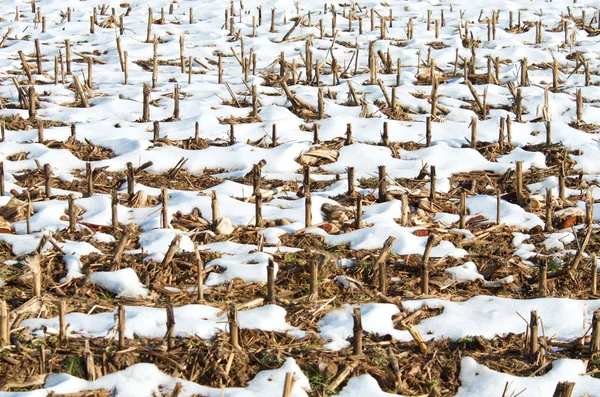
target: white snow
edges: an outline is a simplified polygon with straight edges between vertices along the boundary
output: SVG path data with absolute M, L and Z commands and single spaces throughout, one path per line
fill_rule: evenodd
M 134 270 L 129 268 L 128 268 L 107 272 L 94 272 L 88 276 L 88 280 L 92 283 L 97 285 L 117 295 L 117 297 L 144 298 L 149 297 L 149 291 L 140 281 Z
M 519 396 L 528 397 L 548 396 L 553 394 L 558 382 L 576 382 L 572 397 L 595 396 L 600 388 L 600 380 L 588 375 L 584 375 L 586 371 L 586 366 L 581 360 L 561 359 L 553 361 L 551 370 L 544 375 L 531 377 L 519 377 L 497 372 L 479 364 L 472 357 L 464 357 L 461 362 L 461 373 L 460 377 L 461 385 L 455 397 L 474 397 L 498 394 L 498 390 L 502 391 L 508 382 L 509 388 L 507 395 L 520 393 Z
M 342 397 L 359 397 L 363 396 L 382 397 L 402 397 L 402 395 L 383 392 L 377 382 L 372 376 L 366 374 L 351 378 L 343 389 L 335 396 Z
M 93 381 L 88 381 L 65 374 L 52 374 L 47 377 L 44 388 L 35 391 L 22 393 L 6 393 L 10 396 L 26 396 L 31 397 L 46 396 L 50 391 L 57 394 L 70 393 L 76 393 L 82 391 L 103 389 L 111 391 L 111 395 L 118 397 L 150 397 L 158 393 L 170 394 L 179 382 L 183 387 L 179 396 L 200 395 L 210 397 L 250 397 L 273 396 L 282 394 L 286 373 L 292 373 L 295 379 L 291 397 L 306 397 L 310 387 L 308 380 L 293 358 L 287 358 L 280 368 L 273 370 L 265 370 L 260 372 L 242 388 L 228 388 L 220 389 L 204 386 L 182 379 L 172 377 L 160 371 L 154 364 L 144 363 L 135 364 L 125 369 L 101 377 Z
M 544 325 L 545 334 L 560 340 L 568 340 L 582 335 L 582 330 L 585 318 L 589 324 L 593 310 L 600 308 L 600 300 L 575 300 L 563 298 L 544 298 L 523 300 L 489 296 L 477 296 L 463 302 L 453 302 L 440 299 L 428 299 L 403 302 L 403 307 L 413 311 L 426 306 L 430 308 L 443 308 L 443 312 L 439 315 L 428 318 L 416 325 L 416 329 L 421 333 L 424 339 L 439 339 L 448 338 L 455 340 L 469 336 L 481 336 L 488 338 L 509 333 L 524 333 L 527 325 L 517 313 L 528 319 L 530 311 L 536 310 Z
M 518 205 L 501 200 L 500 209 L 500 214 L 501 222 L 508 225 L 513 225 L 526 230 L 530 229 L 536 226 L 543 226 L 544 222 L 536 215 L 528 212 Z M 467 198 L 466 203 L 472 217 L 477 216 L 482 216 L 490 222 L 496 222 L 497 201 L 495 197 L 489 196 L 474 196 Z
M 176 337 L 188 337 L 194 335 L 204 339 L 210 339 L 227 328 L 227 317 L 219 308 L 202 305 L 187 305 L 174 308 Z M 149 338 L 163 338 L 166 333 L 166 309 L 137 306 L 125 306 L 125 336 L 132 339 L 135 334 Z M 64 317 L 69 325 L 67 331 L 74 336 L 110 338 L 115 338 L 115 328 L 118 323 L 116 312 L 107 312 L 89 315 L 84 313 L 71 312 Z M 239 312 L 238 317 L 241 328 L 286 332 L 291 331 L 296 337 L 302 337 L 303 333 L 285 322 L 286 310 L 276 305 L 268 305 L 258 308 Z M 48 333 L 57 333 L 59 325 L 58 317 L 47 319 L 27 319 L 20 324 L 43 335 L 42 327 L 46 328 Z
M 457 282 L 470 281 L 479 279 L 483 279 L 483 277 L 478 271 L 476 264 L 472 261 L 468 261 L 462 265 L 457 266 L 448 268 L 443 271 L 452 276 L 452 279 Z
M 319 124 L 321 141 L 343 137 L 348 123 L 352 123 L 354 143 L 340 148 L 337 161 L 312 168 L 311 179 L 335 181 L 328 187 L 313 193 L 312 224 L 322 223 L 321 205 L 346 192 L 346 167 L 355 167 L 355 178 L 377 178 L 377 166 L 386 165 L 389 178 L 415 178 L 423 167 L 436 166 L 438 192 L 454 190 L 450 178 L 457 173 L 486 170 L 501 175 L 522 160 L 524 173 L 547 167 L 545 154 L 523 149 L 546 141 L 546 124 L 538 119 L 544 104 L 544 90 L 552 81 L 551 71 L 532 66 L 559 60 L 561 92 L 548 92 L 553 143 L 561 142 L 576 170 L 581 170 L 588 184 L 600 183 L 600 145 L 596 135 L 569 126 L 576 117 L 574 94 L 581 88 L 584 97 L 583 118 L 588 124 L 600 124 L 598 76 L 600 36 L 589 35 L 573 22 L 585 10 L 590 20 L 599 7 L 596 0 L 512 1 L 369 1 L 360 4 L 366 12 L 371 7 L 387 16 L 388 4 L 394 11 L 394 23 L 387 33 L 393 40 L 379 40 L 379 29 L 368 30 L 368 16 L 364 20 L 365 31 L 359 35 L 356 21 L 348 32 L 338 3 L 337 43 L 319 39 L 318 20 L 322 18 L 328 35 L 332 32 L 331 17 L 322 14 L 323 1 L 305 0 L 298 3 L 303 16 L 311 10 L 312 26 L 299 26 L 290 38 L 312 34 L 315 59 L 327 63 L 334 52 L 339 65 L 351 65 L 356 51 L 341 43 L 356 43 L 361 50 L 356 69 L 366 71 L 368 44 L 402 62 L 402 80 L 395 93 L 401 103 L 416 112 L 408 121 L 389 120 L 373 102 L 386 100 L 378 85 L 364 84 L 369 74 L 359 73 L 334 86 L 331 73 L 323 73 L 321 85 L 326 87 L 325 111 L 330 117 L 310 123 L 291 113 L 287 99 L 261 75 L 284 51 L 287 61 L 295 60 L 302 80 L 305 74 L 303 41 L 279 42 L 296 16 L 295 1 L 246 0 L 244 11 L 235 16 L 234 29 L 240 31 L 245 53 L 257 54 L 257 73 L 249 76 L 247 84 L 258 86 L 261 121 L 235 125 L 235 145 L 211 145 L 198 151 L 152 142 L 152 122 L 173 116 L 173 82 L 182 89 L 181 120 L 160 123 L 160 137 L 181 140 L 191 137 L 198 121 L 200 137 L 219 144 L 228 141 L 229 126 L 220 122 L 227 116 L 246 117 L 250 110 L 222 103 L 230 96 L 224 84 L 217 84 L 216 54 L 223 53 L 223 77 L 239 100 L 248 92 L 232 50 L 241 55 L 242 40 L 233 40 L 223 25 L 223 15 L 230 2 L 193 0 L 173 3 L 174 13 L 166 15 L 166 24 L 152 24 L 152 33 L 161 38 L 159 58 L 171 64 L 159 66 L 158 84 L 152 91 L 151 122 L 138 122 L 142 108 L 142 84 L 151 81 L 150 73 L 134 62 L 150 58 L 153 44 L 145 42 L 148 6 L 153 8 L 155 19 L 166 1 L 134 2 L 125 20 L 126 32 L 96 26 L 95 34 L 87 33 L 92 8 L 103 2 L 37 1 L 47 20 L 47 32 L 43 34 L 26 1 L 8 0 L 1 3 L 0 32 L 15 28 L 0 51 L 0 74 L 6 78 L 0 86 L 1 116 L 28 116 L 9 77 L 15 77 L 25 89 L 29 86 L 16 53 L 21 50 L 33 66 L 34 38 L 40 40 L 44 74 L 32 67 L 39 101 L 38 118 L 65 122 L 66 126 L 44 129 L 45 140 L 64 141 L 70 136 L 69 123 L 77 124 L 77 140 L 113 150 L 115 158 L 89 161 L 93 168 L 107 166 L 108 171 L 125 171 L 127 161 L 137 166 L 151 160 L 150 174 L 168 172 L 181 157 L 188 159 L 183 169 L 195 175 L 218 170 L 217 178 L 242 178 L 264 159 L 263 178 L 300 182 L 302 178 L 298 157 L 313 148 L 311 124 Z M 425 338 L 459 338 L 475 334 L 490 337 L 526 329 L 519 315 L 537 308 L 547 334 L 563 340 L 577 337 L 599 302 L 551 298 L 523 300 L 478 296 L 460 303 L 437 299 L 403 301 L 404 308 L 441 307 L 444 312 L 415 325 Z M 497 143 L 500 117 L 512 116 L 512 150 L 491 160 L 469 147 L 472 97 L 460 74 L 440 84 L 438 103 L 449 111 L 432 125 L 432 146 L 413 150 L 393 150 L 377 145 L 387 121 L 390 141 L 424 143 L 430 86 L 417 83 L 416 74 L 428 51 L 446 76 L 453 74 L 455 52 L 469 60 L 471 53 L 457 33 L 467 20 L 477 44 L 477 73 L 485 71 L 488 55 L 503 59 L 497 74 L 502 85 L 488 84 L 474 87 L 481 96 L 487 88 L 486 103 L 491 106 L 487 119 L 478 121 L 478 140 Z M 212 288 L 238 278 L 247 283 L 265 283 L 267 263 L 271 254 L 298 251 L 297 247 L 281 247 L 281 236 L 303 230 L 305 201 L 292 190 L 283 191 L 262 205 L 265 220 L 287 219 L 289 224 L 261 230 L 266 245 L 262 254 L 254 244 L 223 241 L 198 247 L 222 256 L 206 264 L 223 270 L 209 273 L 205 285 Z M 464 357 L 458 397 L 496 395 L 508 380 L 517 392 L 526 387 L 525 396 L 551 395 L 557 380 L 577 380 L 574 397 L 599 390 L 598 381 L 585 375 L 580 360 L 557 360 L 548 374 L 530 378 L 518 378 L 494 372 Z M 87 163 L 65 149 L 54 149 L 37 142 L 37 130 L 8 130 L 0 148 L 6 192 L 0 203 L 5 206 L 12 189 L 23 192 L 15 176 L 49 163 L 55 177 L 67 182 L 75 181 L 74 172 L 84 171 Z M 400 255 L 423 254 L 427 238 L 413 235 L 415 228 L 399 226 L 395 220 L 402 215 L 399 200 L 364 206 L 362 229 L 336 234 L 317 227 L 304 232 L 322 236 L 326 246 L 349 244 L 351 250 L 380 249 L 389 235 L 397 238 L 391 252 Z M 44 390 L 12 395 L 35 396 L 105 387 L 118 396 L 146 396 L 159 389 L 169 392 L 178 381 L 185 385 L 181 396 L 196 394 L 221 397 L 221 391 L 169 377 L 150 364 L 139 364 L 91 382 L 59 374 L 50 375 Z M 184 190 L 169 189 L 168 217 L 198 209 L 207 222 L 212 222 L 210 191 L 218 193 L 220 216 L 230 220 L 233 228 L 254 224 L 255 204 L 246 201 L 253 189 L 249 185 L 227 180 L 203 191 L 192 184 Z M 98 231 L 86 242 L 59 239 L 65 270 L 61 283 L 82 277 L 119 297 L 149 299 L 150 293 L 133 269 L 84 274 L 82 256 L 101 253 L 98 245 L 115 242 L 112 235 Z M 174 236 L 181 235 L 180 252 L 192 252 L 195 233 L 161 227 L 160 205 L 138 209 L 117 205 L 118 220 L 123 226 L 135 221 L 141 228 L 138 245 L 124 254 L 145 254 L 144 261 L 161 262 Z M 513 228 L 514 254 L 526 261 L 545 248 L 559 259 L 576 237 L 570 229 L 547 233 L 543 242 L 534 244 L 527 232 L 545 222 L 536 214 L 503 200 L 500 206 L 501 222 Z M 9 244 L 15 257 L 32 253 L 43 235 L 66 230 L 66 200 L 34 200 L 29 235 L 24 220 L 12 223 L 14 234 L 0 234 L 0 241 Z M 66 106 L 75 100 L 69 75 L 64 83 L 54 84 L 54 57 L 64 50 L 64 39 L 71 39 L 74 74 L 87 73 L 79 54 L 85 53 L 96 59 L 89 108 Z M 298 378 L 292 396 L 305 396 L 308 381 L 291 358 L 278 370 L 260 372 L 245 388 L 225 389 L 225 397 L 280 396 L 285 372 L 294 372 Z M 226 317 L 215 307 L 191 305 L 176 308 L 176 335 L 209 338 L 226 329 Z M 166 317 L 164 308 L 126 307 L 126 334 L 158 338 L 164 337 Z M 104 193 L 85 198 L 77 191 L 75 204 L 83 210 L 76 229 L 86 231 L 111 225 L 111 199 Z M 325 347 L 336 350 L 347 347 L 352 330 L 351 305 L 325 314 L 319 322 L 320 336 L 331 341 Z M 283 331 L 303 335 L 285 321 L 286 309 L 271 305 L 238 313 L 242 328 Z M 389 335 L 396 340 L 412 340 L 406 331 L 395 330 L 391 318 L 400 310 L 392 304 L 362 304 L 364 330 Z M 114 338 L 115 312 L 95 314 L 68 313 L 70 334 Z M 523 123 L 514 121 L 507 82 L 519 83 L 519 61 L 528 58 L 530 86 L 523 87 Z M 368 374 L 350 379 L 339 396 L 388 396 Z M 496 197 L 481 194 L 466 199 L 470 217 L 482 216 L 485 222 L 496 222 Z M 508 12 L 520 10 L 524 22 L 542 21 L 543 42 L 535 45 L 535 29 L 517 34 L 507 32 Z M 212 63 L 211 71 L 194 62 L 191 83 L 178 67 L 180 34 L 185 38 L 185 55 Z M 445 270 L 457 282 L 482 279 L 473 261 Z M 432 249 L 431 258 L 466 257 L 467 251 L 443 240 Z M 347 80 L 352 82 L 359 95 L 366 95 L 370 117 L 361 117 L 362 106 L 347 106 Z M 310 104 L 317 106 L 317 86 L 290 83 L 290 90 Z M 532 194 L 543 194 L 548 186 L 557 197 L 559 179 L 552 175 L 526 187 Z M 585 86 L 584 73 L 571 73 L 577 62 L 567 56 L 576 51 L 590 64 L 592 85 Z M 56 333 L 58 319 L 25 319 L 21 324 L 42 334 L 41 327 Z M 438 37 L 424 26 L 428 9 L 436 20 L 443 8 L 446 22 Z M 115 42 L 117 35 L 128 54 L 129 83 L 125 85 Z M 567 5 L 574 15 L 566 20 L 576 40 L 564 44 L 564 33 L 551 31 L 567 14 Z M 492 9 L 500 11 L 496 39 L 487 40 L 487 22 Z M 251 143 L 268 136 L 276 124 L 279 146 L 263 147 Z M 437 213 L 433 221 L 450 226 L 458 221 L 457 214 Z M 252 18 L 260 5 L 265 19 L 252 38 Z M 390 95 L 396 74 L 378 74 Z M 133 188 L 157 197 L 160 190 L 137 182 Z M 269 32 L 270 8 L 276 8 L 277 32 Z M 408 18 L 414 22 L 415 38 L 405 41 Z M 353 279 L 341 275 L 334 280 L 345 287 L 353 285 Z M 483 283 L 493 287 L 514 280 L 510 277 Z M 62 21 L 61 13 L 72 6 L 72 22 Z M 74 193 L 52 186 L 53 196 Z M 118 2 L 107 2 L 119 14 L 125 11 Z M 8 160 L 12 154 L 26 152 L 24 160 Z M 580 196 L 580 190 L 567 188 L 566 197 Z M 353 264 L 353 258 L 338 261 L 343 268 Z M 356 188 L 360 194 L 378 194 L 375 190 Z M 188 23 L 189 7 L 195 9 L 193 24 Z M 595 221 L 600 221 L 600 204 L 595 204 Z M 429 46 L 434 41 L 446 44 L 446 49 Z M 20 6 L 19 22 L 15 22 L 15 6 Z M 593 197 L 600 200 L 600 188 L 593 189 Z M 121 184 L 118 192 L 127 193 L 127 184 Z M 405 190 L 405 186 L 390 186 L 390 190 Z M 418 189 L 430 188 L 425 179 Z M 475 237 L 464 230 L 464 240 Z
M 327 314 L 318 322 L 320 338 L 332 340 L 323 347 L 333 350 L 339 350 L 351 346 L 347 340 L 352 334 L 353 320 L 352 316 L 354 305 L 344 305 L 342 309 L 332 311 Z M 363 328 L 365 332 L 370 332 L 382 335 L 391 335 L 393 339 L 402 340 L 409 340 L 410 338 L 408 331 L 395 330 L 391 319 L 393 315 L 399 313 L 399 309 L 395 305 L 389 304 L 374 304 L 364 304 L 358 306 L 361 310 Z

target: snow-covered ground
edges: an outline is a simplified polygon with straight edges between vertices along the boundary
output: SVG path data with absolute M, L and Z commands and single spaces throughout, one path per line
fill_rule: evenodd
M 224 27 L 228 1 L 152 0 L 127 4 L 115 0 L 58 1 L 42 0 L 35 3 L 46 22 L 45 34 L 28 1 L 6 0 L 1 3 L 0 36 L 11 30 L 0 51 L 0 115 L 28 117 L 28 110 L 21 107 L 12 76 L 25 88 L 29 86 L 18 52 L 22 51 L 31 69 L 40 106 L 36 117 L 65 124 L 44 129 L 45 141 L 67 141 L 74 123 L 77 140 L 112 150 L 114 158 L 91 161 L 92 167 L 118 173 L 150 161 L 149 173 L 162 175 L 184 158 L 183 169 L 195 176 L 210 170 L 225 181 L 208 189 L 168 189 L 168 218 L 196 210 L 211 224 L 211 190 L 218 194 L 220 216 L 237 229 L 255 223 L 252 186 L 230 180 L 248 175 L 254 165 L 264 159 L 263 178 L 294 182 L 300 188 L 302 179 L 300 156 L 321 145 L 313 143 L 313 127 L 317 125 L 321 142 L 343 137 L 351 123 L 353 142 L 337 149 L 335 161 L 311 167 L 313 181 L 332 181 L 326 188 L 312 192 L 312 225 L 328 222 L 321 210 L 323 204 L 340 205 L 333 199 L 346 191 L 347 167 L 354 167 L 355 179 L 377 178 L 378 167 L 385 164 L 391 191 L 428 196 L 429 182 L 414 191 L 396 181 L 416 178 L 424 167 L 436 166 L 438 193 L 452 192 L 451 176 L 461 172 L 488 171 L 501 176 L 522 160 L 523 172 L 547 169 L 547 155 L 522 148 L 546 142 L 546 124 L 541 118 L 547 95 L 553 143 L 559 143 L 599 200 L 600 148 L 596 134 L 600 128 L 600 26 L 597 0 L 513 1 L 359 1 L 349 30 L 346 16 L 353 4 L 330 4 L 326 15 L 321 1 L 249 0 L 234 2 L 234 36 Z M 239 279 L 246 283 L 265 283 L 271 255 L 299 251 L 282 244 L 284 234 L 304 233 L 322 236 L 327 247 L 348 244 L 351 250 L 380 249 L 391 235 L 396 239 L 390 251 L 398 255 L 423 254 L 428 237 L 417 232 L 432 225 L 462 236 L 463 243 L 478 237 L 458 227 L 459 215 L 441 210 L 423 223 L 412 205 L 413 226 L 401 226 L 402 204 L 399 199 L 364 206 L 362 222 L 366 227 L 341 233 L 318 227 L 306 228 L 304 211 L 306 199 L 289 190 L 275 191 L 273 199 L 264 203 L 262 213 L 265 220 L 287 220 L 283 225 L 264 228 L 265 252 L 256 252 L 257 245 L 229 241 L 204 244 L 200 249 L 222 254 L 206 264 L 224 269 L 210 274 L 203 285 L 208 289 Z M 411 313 L 423 307 L 443 308 L 443 312 L 414 325 L 426 340 L 480 335 L 487 338 L 526 331 L 521 316 L 538 309 L 547 334 L 563 341 L 583 336 L 600 301 L 550 298 L 530 300 L 478 296 L 465 301 L 430 299 L 404 301 L 401 308 Z M 151 364 L 139 364 L 89 382 L 64 374 L 49 374 L 43 390 L 0 394 L 10 396 L 41 396 L 105 388 L 120 396 L 149 396 L 158 391 L 169 393 L 179 381 L 183 386 L 180 396 L 280 396 L 287 371 L 296 377 L 291 397 L 311 394 L 308 377 L 291 357 L 279 369 L 259 372 L 244 388 L 213 389 L 169 376 Z M 83 278 L 118 297 L 152 299 L 150 292 L 132 268 L 85 274 L 80 257 L 94 253 L 103 255 L 97 245 L 115 238 L 93 227 L 111 225 L 111 196 L 104 193 L 85 198 L 78 190 L 74 204 L 82 209 L 77 228 L 95 235 L 87 241 L 59 241 L 66 273 L 60 283 Z M 507 381 L 520 396 L 551 395 L 558 381 L 576 381 L 574 396 L 599 396 L 600 380 L 587 375 L 583 360 L 558 359 L 547 374 L 526 379 L 498 373 L 465 356 L 461 363 L 459 397 L 499 395 Z M 16 177 L 48 163 L 54 176 L 65 182 L 77 181 L 76 171 L 85 173 L 86 163 L 67 150 L 38 143 L 38 129 L 6 130 L 0 149 L 5 189 L 0 206 L 31 186 L 20 186 Z M 162 262 L 175 235 L 181 235 L 179 251 L 193 252 L 197 232 L 161 227 L 161 203 L 136 209 L 119 204 L 117 210 L 120 225 L 135 223 L 142 229 L 136 247 L 125 254 L 145 254 L 144 261 Z M 16 258 L 34 252 L 42 236 L 67 229 L 67 199 L 34 200 L 29 235 L 24 218 L 11 223 L 12 232 L 0 235 Z M 542 214 L 502 199 L 500 206 L 501 221 L 514 229 L 513 252 L 525 260 L 543 250 L 557 249 L 553 256 L 561 256 L 581 226 L 545 234 L 543 243 L 527 244 L 530 229 L 544 226 Z M 306 84 L 305 39 L 293 40 L 311 34 L 313 59 L 322 65 L 321 85 L 325 88 L 324 119 L 308 122 L 294 113 L 280 86 L 269 84 L 270 73 L 279 74 L 279 56 L 296 65 L 300 83 L 289 85 L 290 91 L 316 109 L 318 105 L 318 87 Z M 207 340 L 227 329 L 227 318 L 218 307 L 186 304 L 175 308 L 175 337 L 197 336 Z M 485 75 L 489 57 L 499 57 L 498 84 L 479 84 L 474 87 L 490 107 L 487 118 L 482 120 L 454 57 L 472 59 L 460 36 L 467 23 L 472 38 L 477 41 L 476 72 Z M 389 97 L 394 86 L 398 102 L 410 110 L 410 121 L 390 120 L 375 103 L 387 101 L 378 84 L 369 84 L 367 52 L 370 47 L 393 60 L 394 71 L 378 74 Z M 308 331 L 292 326 L 283 306 L 269 305 L 239 312 L 240 328 L 287 332 L 300 339 Z M 432 124 L 432 146 L 394 150 L 379 144 L 386 122 L 390 142 L 425 144 L 431 84 L 422 81 L 429 55 L 443 78 L 437 102 L 444 110 Z M 352 304 L 323 313 L 316 327 L 328 350 L 346 349 L 352 332 Z M 162 338 L 167 328 L 164 309 L 127 305 L 126 337 Z M 361 305 L 364 330 L 402 341 L 413 340 L 408 331 L 396 329 L 392 319 L 401 309 L 393 304 L 367 303 Z M 71 313 L 67 315 L 70 337 L 115 338 L 115 312 L 95 314 Z M 446 270 L 449 284 L 484 279 L 460 245 L 443 239 L 432 248 L 431 258 L 453 257 L 462 263 Z M 94 59 L 88 108 L 72 106 L 76 100 L 71 74 L 55 85 L 54 57 L 66 58 L 65 39 L 71 40 L 72 73 L 85 83 L 89 69 L 82 56 Z M 149 6 L 156 21 L 164 7 L 164 23 L 153 23 L 151 37 L 158 37 L 159 74 L 151 94 L 150 121 L 142 123 L 142 84 L 151 82 L 152 72 L 139 65 L 152 60 L 153 42 L 146 42 Z M 470 147 L 472 117 L 478 117 L 478 142 L 498 142 L 501 119 L 511 116 L 511 150 L 492 159 Z M 466 201 L 470 219 L 496 222 L 497 200 L 492 188 L 486 194 L 470 195 Z M 338 396 L 389 396 L 368 373 L 352 378 L 340 389 Z M 223 118 L 249 116 L 252 107 L 234 107 L 226 83 L 238 101 L 250 100 L 251 87 L 256 86 L 261 107 L 254 122 L 235 124 L 235 143 L 228 146 L 230 127 Z M 529 85 L 523 87 L 523 122 L 516 122 L 508 82 L 521 82 L 520 62 L 527 57 Z M 178 140 L 193 138 L 197 122 L 200 136 L 213 144 L 199 151 L 153 141 L 153 122 L 161 120 L 159 138 Z M 28 318 L 19 323 L 39 337 L 58 332 L 58 318 Z M 524 187 L 532 194 L 544 194 L 547 187 L 558 196 L 558 177 L 551 176 Z M 591 126 L 589 132 L 574 128 L 577 89 L 583 92 L 582 120 Z M 385 39 L 380 39 L 379 18 L 370 30 L 371 8 L 384 17 L 392 13 Z M 256 55 L 256 71 L 245 78 L 237 57 Z M 180 69 L 180 36 L 183 40 L 185 60 L 193 58 L 191 78 Z M 585 192 L 566 188 L 575 208 L 585 209 Z M 559 90 L 544 92 L 552 83 L 551 64 L 555 58 L 559 65 Z M 349 82 L 365 101 L 364 106 L 348 106 Z M 124 81 L 116 39 L 127 54 L 128 82 Z M 173 89 L 180 86 L 180 120 L 169 120 L 174 113 Z M 94 34 L 89 31 L 90 16 L 105 3 L 108 7 L 105 15 L 98 13 Z M 133 189 L 158 198 L 160 190 L 137 182 Z M 518 14 L 527 30 L 517 33 L 508 31 L 510 13 L 516 27 Z M 343 73 L 337 86 L 330 71 L 333 55 Z M 488 38 L 488 22 L 498 10 L 496 37 Z M 123 33 L 109 20 L 112 7 L 125 24 Z M 43 73 L 37 70 L 34 40 L 39 38 Z M 283 42 L 299 11 L 304 20 Z M 536 44 L 535 21 L 542 21 L 543 38 Z M 589 66 L 590 84 L 586 85 L 584 69 L 575 53 Z M 222 54 L 223 84 L 218 83 L 218 54 Z M 378 196 L 377 188 L 356 188 L 361 194 Z M 263 21 L 253 36 L 253 18 L 257 20 L 260 6 Z M 277 125 L 277 146 L 271 147 L 271 130 Z M 53 186 L 52 197 L 72 193 Z M 440 22 L 443 10 L 444 22 L 436 38 L 435 21 Z M 398 59 L 402 65 L 398 87 L 395 67 Z M 332 5 L 337 11 L 337 28 L 332 27 Z M 269 32 L 274 7 L 276 32 Z M 572 33 L 565 44 L 564 21 Z M 129 189 L 125 182 L 117 188 L 124 195 Z M 415 31 L 407 40 L 409 19 Z M 431 10 L 431 30 L 427 26 L 427 14 Z M 587 32 L 580 20 L 585 11 Z M 513 281 L 510 277 L 485 283 Z M 49 241 L 42 251 L 55 249 Z M 326 35 L 320 39 L 320 20 Z M 600 220 L 597 203 L 594 220 Z M 359 33 L 359 15 L 364 29 Z M 65 18 L 69 6 L 71 22 Z M 265 145 L 253 143 L 264 138 Z

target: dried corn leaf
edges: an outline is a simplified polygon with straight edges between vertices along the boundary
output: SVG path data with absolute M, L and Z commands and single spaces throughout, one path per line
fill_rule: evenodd
M 321 211 L 325 220 L 328 222 L 335 222 L 342 223 L 349 220 L 346 208 L 341 206 L 325 203 L 321 207 Z
M 303 165 L 313 166 L 334 163 L 337 159 L 339 157 L 339 153 L 337 151 L 329 149 L 312 149 L 308 152 L 304 153 L 299 157 L 298 162 Z
M 100 27 L 105 28 L 114 28 L 119 26 L 119 24 L 115 16 L 111 15 L 103 21 L 98 24 Z
M 570 228 L 579 223 L 582 223 L 585 217 L 585 212 L 583 209 L 576 207 L 570 207 L 556 213 L 555 215 L 557 218 L 557 224 L 559 228 Z
M 231 220 L 228 219 L 230 218 L 224 217 L 220 217 L 222 218 L 218 219 L 217 224 L 215 228 L 215 233 L 218 235 L 230 235 L 234 232 L 235 228 L 232 224 Z
M 133 197 L 131 206 L 134 208 L 140 208 L 145 207 L 157 205 L 158 201 L 157 199 L 153 197 L 148 195 L 145 191 L 141 190 L 140 189 Z
M 74 214 L 76 218 L 85 213 L 85 212 L 82 208 L 77 205 L 74 205 Z M 65 214 L 69 215 L 68 214 L 68 207 L 65 211 Z M 69 220 L 67 219 L 69 218 L 63 219 L 63 216 L 61 216 L 61 220 Z
M 332 223 L 324 223 L 319 226 L 319 227 L 327 232 L 327 233 L 332 234 L 336 234 L 340 232 L 341 231 L 339 227 L 336 224 Z
M 427 224 L 431 221 L 431 216 L 430 212 L 428 212 L 420 208 L 416 208 L 418 209 L 417 210 L 409 216 L 410 224 L 415 225 L 420 225 Z
M 21 220 L 26 216 L 27 203 L 16 198 L 17 197 L 12 197 L 7 203 L 7 204 L 0 208 L 0 217 L 10 222 Z
M 12 227 L 11 223 L 4 219 L 5 218 L 0 217 L 0 234 L 7 234 L 12 232 Z
M 545 198 L 543 195 L 537 194 L 532 194 L 525 198 L 524 197 L 524 202 L 525 208 L 532 209 L 540 209 L 544 207 L 545 205 Z
M 180 218 L 173 222 L 176 223 L 180 225 L 189 229 L 198 228 L 205 228 L 209 226 L 210 224 L 208 221 L 203 218 L 193 218 L 189 219 L 185 218 Z
M 441 212 L 443 209 L 441 206 L 435 203 L 430 202 L 430 200 L 426 198 L 424 198 L 419 200 L 418 204 L 418 208 L 428 212 L 437 213 L 437 212 Z

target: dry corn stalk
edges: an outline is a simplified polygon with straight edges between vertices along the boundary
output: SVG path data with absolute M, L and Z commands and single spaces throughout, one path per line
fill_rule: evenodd
M 26 280 L 32 277 L 33 290 L 34 296 L 41 297 L 41 273 L 40 256 L 36 254 L 31 256 L 26 257 L 22 262 L 25 266 L 28 271 L 21 276 L 21 280 Z
M 405 325 L 406 328 L 413 338 L 417 343 L 420 351 L 425 354 L 429 351 L 421 335 L 418 330 L 417 330 L 411 325 Z

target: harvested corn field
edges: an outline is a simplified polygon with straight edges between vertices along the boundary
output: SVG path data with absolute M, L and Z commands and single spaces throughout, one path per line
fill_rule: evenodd
M 311 396 L 600 397 L 600 298 L 597 288 L 599 237 L 600 9 L 594 0 L 510 2 L 349 1 L 343 2 L 254 0 L 211 2 L 200 0 L 127 2 L 10 0 L 1 3 L 0 34 L 0 396 L 113 396 L 306 397 Z

